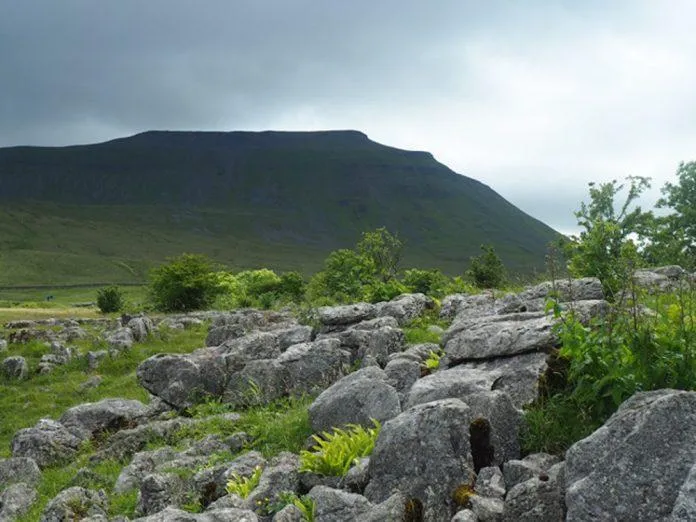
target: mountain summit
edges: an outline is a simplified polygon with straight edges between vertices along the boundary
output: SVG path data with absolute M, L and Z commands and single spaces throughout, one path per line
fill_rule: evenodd
M 316 270 L 329 250 L 352 246 L 363 231 L 385 226 L 405 240 L 405 265 L 435 266 L 452 273 L 462 272 L 483 243 L 492 243 L 510 269 L 523 272 L 542 267 L 546 246 L 557 235 L 552 229 L 521 211 L 484 184 L 450 170 L 426 152 L 405 151 L 379 144 L 357 131 L 296 132 L 187 132 L 151 131 L 98 144 L 63 147 L 0 147 L 0 260 L 11 266 L 33 253 L 35 268 L 16 269 L 12 281 L 20 281 L 18 270 L 28 282 L 43 282 L 41 271 L 64 261 L 73 265 L 73 276 L 69 266 L 46 272 L 61 281 L 80 281 L 108 274 L 109 265 L 115 272 L 111 280 L 140 279 L 147 266 L 183 251 L 200 251 L 234 267 L 267 266 L 279 269 Z

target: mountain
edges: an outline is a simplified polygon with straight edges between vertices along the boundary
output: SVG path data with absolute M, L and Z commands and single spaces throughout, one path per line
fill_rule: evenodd
M 516 208 L 484 184 L 454 172 L 436 161 L 430 153 L 400 150 L 370 141 L 365 134 L 354 131 L 301 132 L 188 132 L 152 131 L 97 144 L 62 147 L 0 147 L 0 284 L 143 280 L 148 267 L 182 251 L 204 252 L 221 262 L 236 268 L 266 266 L 279 269 L 317 270 L 330 249 L 353 246 L 362 231 L 384 226 L 405 240 L 405 266 L 441 267 L 448 273 L 461 273 L 482 243 L 492 243 L 511 271 L 542 269 L 547 243 L 557 237 L 557 232 Z

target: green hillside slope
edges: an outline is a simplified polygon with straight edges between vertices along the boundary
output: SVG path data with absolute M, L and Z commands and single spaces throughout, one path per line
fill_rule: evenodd
M 542 267 L 546 245 L 557 233 L 519 210 L 484 184 L 455 173 L 424 152 L 403 151 L 372 142 L 365 135 L 354 131 L 312 132 L 162 132 L 157 131 L 98 144 L 68 147 L 16 147 L 0 149 L 0 284 L 142 280 L 148 267 L 182 251 L 204 252 L 223 263 L 239 268 L 259 266 L 314 272 L 331 249 L 353 245 L 362 231 L 386 226 L 406 241 L 406 265 L 437 266 L 451 273 L 461 272 L 482 243 L 492 243 L 512 271 L 528 271 Z

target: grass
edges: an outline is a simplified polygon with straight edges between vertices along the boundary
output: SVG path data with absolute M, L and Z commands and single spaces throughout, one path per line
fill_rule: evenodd
M 70 407 L 87 402 L 93 402 L 110 397 L 118 397 L 148 402 L 148 393 L 136 383 L 135 370 L 142 360 L 158 353 L 187 353 L 204 345 L 206 326 L 202 325 L 188 330 L 174 331 L 156 335 L 144 342 L 134 344 L 132 349 L 113 359 L 105 357 L 96 373 L 89 372 L 85 358 L 74 359 L 65 366 L 58 366 L 52 373 L 45 375 L 32 374 L 28 380 L 20 382 L 10 382 L 0 377 L 0 449 L 0 457 L 9 456 L 9 444 L 13 435 L 18 429 L 31 426 L 42 417 L 57 417 Z M 21 355 L 26 357 L 30 366 L 30 371 L 34 370 L 42 354 L 50 351 L 42 343 L 35 342 L 25 345 L 9 345 L 9 355 Z M 83 390 L 80 386 L 92 376 L 97 374 L 103 378 L 99 386 Z M 98 342 L 80 341 L 79 345 L 83 353 L 88 349 L 100 349 L 104 346 Z

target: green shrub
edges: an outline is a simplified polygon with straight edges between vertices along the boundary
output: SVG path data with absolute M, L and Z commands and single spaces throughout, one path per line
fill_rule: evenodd
M 208 308 L 214 301 L 216 296 L 223 291 L 219 283 L 219 278 L 215 272 L 211 261 L 205 256 L 193 254 L 184 254 L 154 269 L 150 274 L 149 295 L 156 309 L 163 311 L 173 311 L 182 312 Z
M 501 260 L 491 245 L 482 245 L 480 249 L 484 252 L 480 256 L 472 257 L 470 266 L 467 272 L 468 277 L 472 280 L 475 285 L 480 288 L 498 288 L 502 287 L 506 279 L 506 273 L 505 268 Z
M 439 269 L 425 270 L 413 268 L 404 272 L 404 276 L 402 282 L 407 288 L 409 292 L 421 293 L 436 297 L 440 297 L 444 296 L 448 283 L 448 279 Z
M 107 313 L 118 312 L 122 310 L 125 304 L 125 303 L 122 291 L 117 286 L 109 286 L 97 291 L 97 305 L 101 313 Z
M 408 288 L 396 279 L 392 279 L 385 282 L 377 280 L 364 287 L 363 299 L 369 302 L 374 303 L 388 301 L 404 293 L 408 293 Z
M 297 272 L 286 272 L 280 275 L 280 282 L 278 288 L 278 292 L 281 297 L 293 302 L 300 302 L 304 296 L 306 288 L 306 283 L 302 275 Z
M 444 353 L 442 350 L 437 351 L 431 350 L 428 355 L 427 359 L 423 362 L 423 366 L 428 370 L 432 372 L 438 370 L 440 366 L 440 360 Z
M 381 424 L 373 419 L 374 428 L 365 428 L 359 425 L 349 424 L 346 429 L 334 428 L 333 433 L 323 432 L 320 436 L 312 435 L 317 444 L 310 451 L 304 450 L 300 452 L 300 472 L 311 472 L 323 475 L 334 476 L 344 476 L 359 458 L 369 456 L 373 449 L 381 428 Z
M 251 476 L 247 477 L 242 477 L 235 473 L 231 477 L 227 485 L 226 489 L 229 494 L 236 494 L 245 500 L 258 485 L 263 471 L 260 466 L 256 466 Z

